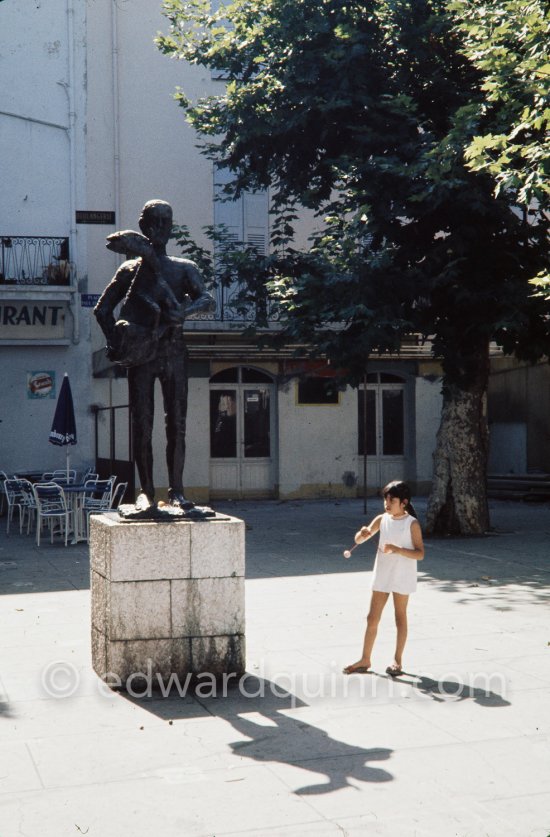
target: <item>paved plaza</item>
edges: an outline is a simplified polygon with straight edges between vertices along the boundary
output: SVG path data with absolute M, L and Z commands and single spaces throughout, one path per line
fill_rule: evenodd
M 247 674 L 239 680 L 172 683 L 172 691 L 110 692 L 91 669 L 88 546 L 43 543 L 37 550 L 32 536 L 20 535 L 16 524 L 7 538 L 4 516 L 0 527 L 0 837 L 302 837 L 358 837 L 365 835 L 452 837 L 548 837 L 550 827 L 550 504 L 493 501 L 491 534 L 484 538 L 428 540 L 417 593 L 411 597 L 404 674 L 393 682 L 384 672 L 393 655 L 394 629 L 390 602 L 383 616 L 370 674 L 345 677 L 340 670 L 360 655 L 375 547 L 374 541 L 356 549 L 348 562 L 341 557 L 363 519 L 363 500 L 217 503 L 216 509 L 244 519 L 247 525 L 246 621 Z M 367 520 L 383 509 L 379 500 L 369 498 Z M 426 501 L 413 499 L 422 519 Z

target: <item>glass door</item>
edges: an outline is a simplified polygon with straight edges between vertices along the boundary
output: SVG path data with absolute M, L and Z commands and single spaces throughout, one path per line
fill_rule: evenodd
M 273 495 L 275 487 L 275 463 L 273 451 L 274 427 L 274 399 L 275 389 L 271 378 L 264 372 L 248 367 L 235 367 L 212 376 L 210 388 L 210 458 L 211 493 L 213 497 L 268 497 Z
M 358 453 L 363 458 L 366 445 L 367 461 L 367 486 L 377 491 L 391 480 L 404 478 L 405 462 L 405 381 L 398 376 L 387 373 L 372 373 L 367 376 L 366 400 L 364 387 L 360 387 L 358 393 Z M 363 473 L 363 469 L 359 466 L 359 473 Z

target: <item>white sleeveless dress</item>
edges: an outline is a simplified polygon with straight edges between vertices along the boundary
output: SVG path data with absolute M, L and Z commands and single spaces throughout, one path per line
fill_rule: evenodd
M 385 543 L 389 543 L 408 549 L 414 549 L 411 533 L 411 527 L 416 518 L 407 514 L 404 518 L 395 520 L 388 513 L 384 513 L 380 522 L 379 541 L 373 574 L 372 590 L 387 593 L 409 594 L 415 592 L 417 584 L 417 560 L 392 553 L 383 553 L 382 549 Z

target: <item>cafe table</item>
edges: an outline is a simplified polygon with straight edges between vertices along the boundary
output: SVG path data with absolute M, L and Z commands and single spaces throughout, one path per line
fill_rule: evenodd
M 94 494 L 98 491 L 94 485 L 74 484 L 61 485 L 65 495 L 67 503 L 72 512 L 73 522 L 73 538 L 71 541 L 72 544 L 87 540 L 87 530 L 83 507 L 85 498 Z

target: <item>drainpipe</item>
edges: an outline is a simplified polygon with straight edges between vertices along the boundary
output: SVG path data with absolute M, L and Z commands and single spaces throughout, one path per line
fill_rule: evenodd
M 68 99 L 68 130 L 70 165 L 70 194 L 69 198 L 70 228 L 69 236 L 71 261 L 75 266 L 78 262 L 78 250 L 76 220 L 76 200 L 77 194 L 76 179 L 77 175 L 76 154 L 76 123 L 75 100 L 75 39 L 74 0 L 67 0 L 68 66 L 68 80 L 64 85 Z M 71 300 L 69 304 L 73 320 L 73 332 L 72 343 L 77 344 L 80 338 L 80 323 L 77 299 L 77 284 L 71 288 Z M 76 268 L 73 281 L 77 282 Z
M 118 35 L 117 4 L 115 0 L 111 0 L 111 22 L 112 44 L 112 71 L 113 93 L 113 145 L 114 179 L 114 201 L 116 217 L 116 224 L 120 223 L 121 202 L 120 201 L 120 145 L 119 122 L 119 78 L 118 55 Z

